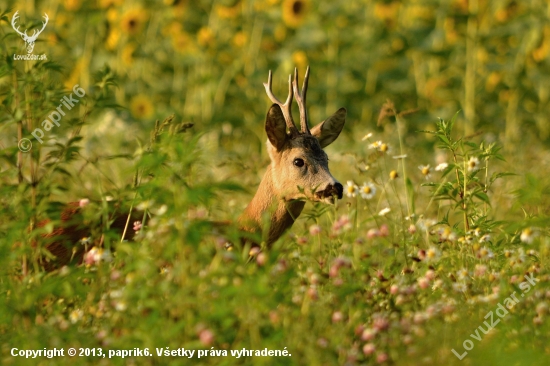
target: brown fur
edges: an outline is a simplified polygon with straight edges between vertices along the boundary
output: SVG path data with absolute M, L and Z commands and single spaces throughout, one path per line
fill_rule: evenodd
M 341 198 L 343 187 L 331 174 L 328 167 L 328 158 L 323 149 L 335 140 L 340 133 L 345 122 L 346 111 L 343 107 L 333 115 L 309 131 L 305 102 L 308 70 L 302 94 L 298 94 L 296 71 L 293 87 L 300 108 L 301 133 L 296 129 L 290 113 L 291 94 L 283 105 L 271 92 L 271 73 L 265 86 L 269 97 L 274 103 L 269 110 L 266 119 L 265 128 L 268 139 L 267 148 L 271 161 L 254 197 L 239 219 L 241 230 L 257 233 L 261 232 L 263 216 L 268 215 L 270 223 L 267 239 L 267 245 L 272 244 L 291 226 L 304 208 L 306 199 L 333 204 L 335 195 Z M 295 159 L 301 159 L 304 163 L 304 167 L 299 167 L 294 164 Z
M 84 254 L 95 245 L 99 245 L 100 240 L 96 237 L 96 241 L 85 245 L 81 241 L 85 238 L 89 238 L 92 233 L 92 226 L 86 225 L 82 214 L 82 210 L 87 208 L 81 208 L 78 202 L 70 202 L 61 213 L 60 218 L 61 224 L 50 233 L 41 235 L 43 239 L 45 247 L 56 259 L 42 257 L 40 261 L 42 266 L 48 271 L 50 271 L 71 263 L 78 264 L 82 263 Z M 127 221 L 128 216 L 120 213 L 114 216 L 114 220 L 109 228 L 118 234 L 122 235 Z M 132 229 L 134 221 L 141 220 L 141 217 L 134 216 L 130 221 L 125 237 L 129 240 L 133 239 L 135 233 Z M 42 220 L 36 226 L 39 228 L 46 226 L 51 220 Z

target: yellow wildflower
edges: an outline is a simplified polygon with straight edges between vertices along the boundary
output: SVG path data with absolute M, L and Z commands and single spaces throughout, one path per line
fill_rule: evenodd
M 112 28 L 110 31 L 106 41 L 106 49 L 109 50 L 115 50 L 118 45 L 118 44 L 120 37 L 120 31 L 117 29 Z
M 99 7 L 102 8 L 108 8 L 112 6 L 121 6 L 124 0 L 99 0 Z
M 147 16 L 144 10 L 140 8 L 135 8 L 137 9 L 132 9 L 123 14 L 121 20 L 121 29 L 129 35 L 136 35 L 142 30 L 147 19 Z
M 245 46 L 248 42 L 248 37 L 246 33 L 242 31 L 238 32 L 237 32 L 233 38 L 232 42 L 236 47 L 241 48 Z
M 306 67 L 308 65 L 308 61 L 306 53 L 302 51 L 297 51 L 292 54 L 292 59 L 294 64 L 298 69 L 302 69 Z
M 64 6 L 66 10 L 70 11 L 74 11 L 78 10 L 81 6 L 82 5 L 80 1 L 81 0 L 65 0 L 64 2 Z
M 221 5 L 215 6 L 215 10 L 218 16 L 223 19 L 231 19 L 237 17 L 239 14 L 241 9 L 241 5 L 242 4 L 238 3 L 232 7 L 225 6 Z
M 130 109 L 131 113 L 135 118 L 144 119 L 150 118 L 154 114 L 154 109 L 153 105 L 148 97 L 143 95 L 138 95 L 133 97 L 130 104 Z
M 213 43 L 214 39 L 214 34 L 212 30 L 208 27 L 202 27 L 197 34 L 197 38 L 198 42 L 201 46 L 206 47 Z

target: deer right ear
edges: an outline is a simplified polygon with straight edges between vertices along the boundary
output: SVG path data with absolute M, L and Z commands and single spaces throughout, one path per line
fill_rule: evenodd
M 347 112 L 345 108 L 340 108 L 338 111 L 324 121 L 317 125 L 311 130 L 311 134 L 317 138 L 322 148 L 327 146 L 336 140 L 342 130 L 344 125 Z
M 287 128 L 285 119 L 282 111 L 279 105 L 273 104 L 270 108 L 267 114 L 265 126 L 266 133 L 269 140 L 274 147 L 279 150 L 283 147 L 285 143 L 288 138 L 286 131 Z

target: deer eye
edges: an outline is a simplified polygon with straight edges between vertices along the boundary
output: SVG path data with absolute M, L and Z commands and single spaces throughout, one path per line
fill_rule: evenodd
M 293 164 L 298 167 L 303 167 L 305 163 L 304 164 L 304 160 L 300 158 L 296 158 L 295 160 L 294 158 Z

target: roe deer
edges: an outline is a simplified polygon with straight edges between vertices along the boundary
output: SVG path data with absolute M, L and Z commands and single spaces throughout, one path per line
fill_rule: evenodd
M 323 149 L 334 141 L 339 135 L 345 123 L 346 109 L 342 108 L 327 119 L 310 130 L 306 105 L 306 97 L 309 75 L 308 66 L 301 93 L 298 89 L 298 74 L 295 68 L 294 81 L 289 75 L 289 95 L 283 105 L 272 93 L 272 75 L 269 71 L 268 83 L 264 85 L 268 96 L 273 103 L 267 114 L 265 128 L 268 137 L 267 148 L 271 161 L 255 195 L 238 220 L 240 230 L 252 233 L 262 232 L 262 217 L 269 214 L 270 224 L 266 242 L 268 246 L 275 242 L 292 225 L 303 209 L 306 199 L 333 204 L 335 196 L 342 199 L 343 187 L 331 174 L 328 167 L 328 158 Z M 49 262 L 42 261 L 45 270 L 51 270 L 72 262 L 81 263 L 86 250 L 90 249 L 79 244 L 82 238 L 90 235 L 91 228 L 82 222 L 80 207 L 78 203 L 70 203 L 61 215 L 62 225 L 51 233 L 43 235 L 49 242 L 45 247 L 57 258 Z M 111 227 L 122 234 L 129 220 L 128 215 L 119 213 L 112 217 Z M 291 112 L 293 97 L 295 97 L 300 111 L 300 132 L 295 126 Z M 130 229 L 125 238 L 132 240 L 134 232 Z M 48 220 L 38 223 L 38 227 L 45 226 Z M 132 217 L 131 221 L 140 219 Z
M 273 103 L 267 114 L 265 128 L 268 137 L 266 145 L 271 161 L 255 195 L 239 219 L 240 229 L 250 232 L 261 232 L 262 216 L 266 213 L 270 215 L 270 225 L 266 245 L 272 244 L 292 225 L 303 209 L 306 199 L 328 203 L 334 203 L 334 195 L 342 199 L 343 187 L 331 174 L 328 167 L 328 156 L 322 149 L 335 141 L 345 124 L 346 108 L 341 108 L 330 117 L 310 130 L 306 105 L 306 97 L 309 75 L 309 66 L 305 75 L 301 93 L 298 89 L 298 76 L 297 69 L 294 70 L 294 81 L 289 74 L 289 94 L 284 104 L 272 93 L 272 72 L 269 72 L 268 83 L 264 85 L 268 96 Z M 296 99 L 300 114 L 300 132 L 295 126 L 291 111 L 293 95 Z

